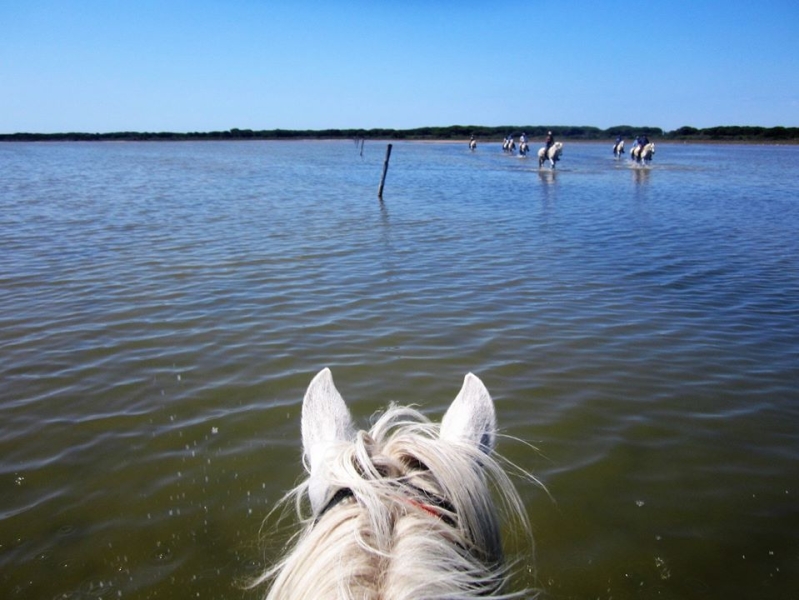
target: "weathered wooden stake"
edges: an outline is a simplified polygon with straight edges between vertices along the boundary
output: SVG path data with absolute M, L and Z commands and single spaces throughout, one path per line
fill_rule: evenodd
M 378 197 L 382 199 L 383 190 L 389 162 L 390 157 L 392 148 L 392 144 L 388 144 L 387 149 L 386 155 L 384 161 L 383 170 L 381 179 L 378 191 Z

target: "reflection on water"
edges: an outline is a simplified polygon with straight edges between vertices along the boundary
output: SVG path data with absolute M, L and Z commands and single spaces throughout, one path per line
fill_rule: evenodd
M 635 165 L 631 170 L 633 174 L 633 180 L 635 184 L 647 184 L 649 181 L 651 169 L 651 166 Z
M 538 169 L 538 175 L 540 180 L 543 184 L 548 185 L 554 184 L 556 181 L 556 170 L 552 169 Z
M 395 143 L 383 203 L 376 196 L 386 145 L 327 142 L 267 143 L 0 144 L 0 240 L 0 582 L 7 598 L 126 597 L 240 597 L 236 583 L 278 557 L 287 531 L 266 523 L 266 549 L 259 550 L 261 524 L 273 504 L 299 477 L 299 405 L 310 377 L 327 364 L 361 421 L 391 401 L 417 404 L 439 417 L 469 370 L 479 374 L 496 400 L 503 455 L 542 478 L 552 497 L 528 485 L 521 488 L 536 533 L 537 561 L 519 576 L 520 585 L 541 586 L 554 598 L 637 597 L 691 598 L 790 597 L 798 577 L 799 515 L 796 506 L 799 356 L 799 237 L 799 147 L 764 147 L 758 170 L 746 169 L 751 147 L 662 145 L 648 169 L 613 160 L 604 145 L 570 143 L 558 170 L 538 170 L 486 143 L 469 153 L 462 145 Z

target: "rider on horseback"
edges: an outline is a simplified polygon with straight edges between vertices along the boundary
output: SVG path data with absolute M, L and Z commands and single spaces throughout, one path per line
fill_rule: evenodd
M 554 139 L 553 135 L 551 131 L 548 131 L 548 133 L 545 142 L 544 157 L 548 156 L 548 153 L 550 148 L 554 143 Z
M 519 154 L 525 157 L 528 151 L 528 146 L 527 137 L 525 132 L 523 132 L 520 137 L 519 150 Z
M 631 149 L 630 154 L 631 158 L 636 159 L 639 148 L 642 148 L 641 141 L 641 136 L 636 136 Z
M 620 147 L 623 141 L 622 135 L 618 134 L 616 138 L 616 140 L 613 147 L 613 151 L 614 155 L 619 155 L 624 152 L 623 151 L 623 147 Z
M 646 147 L 650 142 L 646 134 L 642 134 L 644 135 L 637 136 L 630 154 L 632 158 L 638 162 L 643 162 L 644 158 L 644 151 Z

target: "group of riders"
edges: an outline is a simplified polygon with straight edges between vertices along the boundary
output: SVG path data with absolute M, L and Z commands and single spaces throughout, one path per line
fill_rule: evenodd
M 506 137 L 503 141 L 503 151 L 507 153 L 514 153 L 516 150 L 516 145 L 513 134 Z M 528 153 L 529 149 L 528 139 L 524 131 L 519 138 L 519 155 L 524 156 Z M 544 150 L 544 156 L 548 155 L 550 149 L 555 143 L 554 137 L 551 131 L 549 131 L 546 136 Z M 470 147 L 474 148 L 473 142 L 474 140 L 474 136 L 472 136 L 472 142 L 470 142 Z
M 651 160 L 654 150 L 654 144 L 650 144 L 650 140 L 646 134 L 636 136 L 629 154 L 635 162 L 642 162 Z M 548 131 L 545 141 L 545 145 L 539 153 L 539 157 L 545 159 L 549 156 L 550 149 L 555 145 L 555 141 L 552 131 Z M 516 152 L 517 146 L 513 134 L 505 137 L 502 144 L 503 152 L 513 154 Z M 518 153 L 521 156 L 526 156 L 529 151 L 529 145 L 527 136 L 524 132 L 519 136 Z M 624 153 L 624 141 L 621 135 L 618 135 L 614 144 L 613 149 L 614 156 L 619 157 Z M 469 144 L 470 149 L 475 150 L 477 143 L 474 135 L 472 135 Z M 553 163 L 557 160 L 559 156 L 555 156 Z M 558 155 L 559 151 L 554 154 Z M 562 146 L 558 143 L 558 147 Z
M 636 137 L 630 150 L 630 155 L 633 160 L 640 163 L 651 159 L 654 152 L 654 144 L 650 144 L 650 140 L 645 133 Z M 613 154 L 618 159 L 624 152 L 624 141 L 621 135 L 618 135 L 613 147 Z

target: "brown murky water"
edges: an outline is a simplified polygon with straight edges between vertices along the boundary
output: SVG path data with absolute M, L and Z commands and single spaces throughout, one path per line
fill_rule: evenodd
M 252 598 L 240 584 L 276 556 L 274 528 L 261 526 L 271 506 L 300 476 L 299 406 L 307 383 L 322 366 L 331 366 L 339 388 L 363 421 L 390 401 L 418 403 L 439 417 L 469 370 L 480 375 L 496 399 L 502 432 L 534 444 L 538 452 L 510 439 L 501 440 L 499 451 L 540 477 L 550 493 L 521 483 L 537 541 L 536 557 L 520 556 L 519 585 L 539 586 L 549 598 L 789 598 L 799 578 L 799 503 L 799 148 L 659 145 L 654 163 L 645 170 L 611 158 L 610 145 L 566 144 L 558 171 L 539 170 L 533 161 L 504 156 L 498 146 L 395 143 L 382 204 L 375 198 L 386 144 L 367 142 L 363 158 L 351 142 L 252 143 L 2 144 L 0 148 L 0 583 L 3 598 Z

